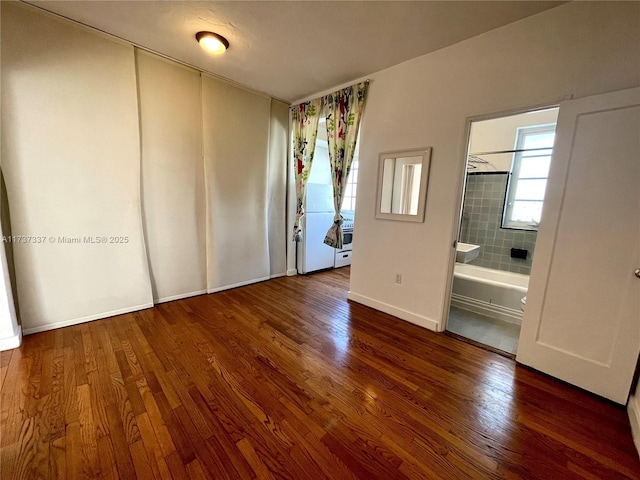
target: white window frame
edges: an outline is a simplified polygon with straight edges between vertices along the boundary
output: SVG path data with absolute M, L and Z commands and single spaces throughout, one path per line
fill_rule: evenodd
M 353 159 L 350 170 L 347 180 L 347 186 L 351 184 L 351 195 L 347 195 L 345 189 L 345 194 L 343 198 L 342 209 L 348 211 L 355 211 L 356 199 L 357 177 L 358 176 L 359 164 L 358 153 L 356 152 Z
M 512 211 L 518 184 L 521 162 L 523 155 L 524 141 L 527 135 L 540 133 L 551 132 L 555 133 L 556 127 L 556 123 L 521 127 L 517 129 L 514 151 L 508 185 L 506 190 L 501 227 L 505 229 L 513 229 L 534 231 L 538 231 L 538 223 L 524 222 L 511 220 Z M 530 178 L 524 180 L 541 179 L 548 181 L 548 171 L 546 177 Z M 551 146 L 551 154 L 548 156 L 552 156 L 553 150 Z M 517 200 L 520 202 L 528 200 Z M 533 202 L 538 200 L 531 200 Z

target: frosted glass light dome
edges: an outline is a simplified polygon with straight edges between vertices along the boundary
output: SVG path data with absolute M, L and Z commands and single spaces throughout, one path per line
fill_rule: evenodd
M 225 38 L 218 34 L 211 32 L 205 31 L 201 31 L 196 34 L 196 39 L 199 43 L 202 48 L 209 53 L 216 55 L 224 53 L 229 46 L 229 42 Z

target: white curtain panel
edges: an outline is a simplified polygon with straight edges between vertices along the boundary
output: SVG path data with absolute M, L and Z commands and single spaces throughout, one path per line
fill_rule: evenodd
M 140 206 L 140 152 L 134 56 L 133 48 L 110 41 L 87 30 L 13 2 L 2 2 L 2 168 L 5 173 L 13 235 L 24 235 L 27 239 L 14 245 L 15 265 L 20 314 L 25 334 L 143 308 L 153 304 L 143 236 Z
M 286 103 L 271 99 L 271 112 L 269 136 L 269 147 L 268 206 L 269 216 L 268 220 L 270 273 L 272 277 L 286 274 L 286 184 L 289 108 Z
M 202 154 L 202 112 L 200 72 L 179 65 L 143 51 L 136 50 L 139 92 L 142 169 L 142 206 L 145 234 L 154 299 L 156 303 L 199 294 L 206 292 L 206 222 L 203 161 Z
M 208 291 L 213 292 L 266 279 L 270 277 L 268 210 L 268 189 L 269 129 L 271 113 L 271 98 L 235 86 L 227 82 L 202 75 L 204 159 L 207 200 L 208 232 Z

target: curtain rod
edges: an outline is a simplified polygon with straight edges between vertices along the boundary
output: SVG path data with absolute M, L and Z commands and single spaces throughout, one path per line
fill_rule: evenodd
M 305 100 L 301 101 L 297 101 L 296 103 L 291 103 L 289 108 L 293 108 L 300 104 L 308 102 L 314 100 L 316 100 L 325 96 L 328 95 L 335 93 L 346 88 L 352 87 L 359 84 L 360 83 L 364 83 L 368 85 L 371 83 L 371 79 L 365 79 L 365 80 L 354 83 L 323 94 L 313 98 L 309 98 Z
M 519 149 L 507 150 L 497 151 L 493 151 L 473 153 L 469 153 L 468 156 L 476 156 L 485 155 L 498 154 L 517 153 L 535 151 L 549 150 L 553 150 L 553 147 L 539 147 L 541 148 Z

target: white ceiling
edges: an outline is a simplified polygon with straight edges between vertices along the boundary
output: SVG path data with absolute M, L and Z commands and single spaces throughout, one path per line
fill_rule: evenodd
M 359 78 L 417 56 L 431 52 L 556 6 L 564 2 L 514 1 L 370 1 L 364 2 L 334 1 L 29 1 L 34 5 L 114 35 L 135 44 L 283 100 L 290 102 Z M 212 30 L 224 36 L 230 41 L 230 49 L 222 56 L 210 56 L 199 47 L 193 35 L 200 30 Z

